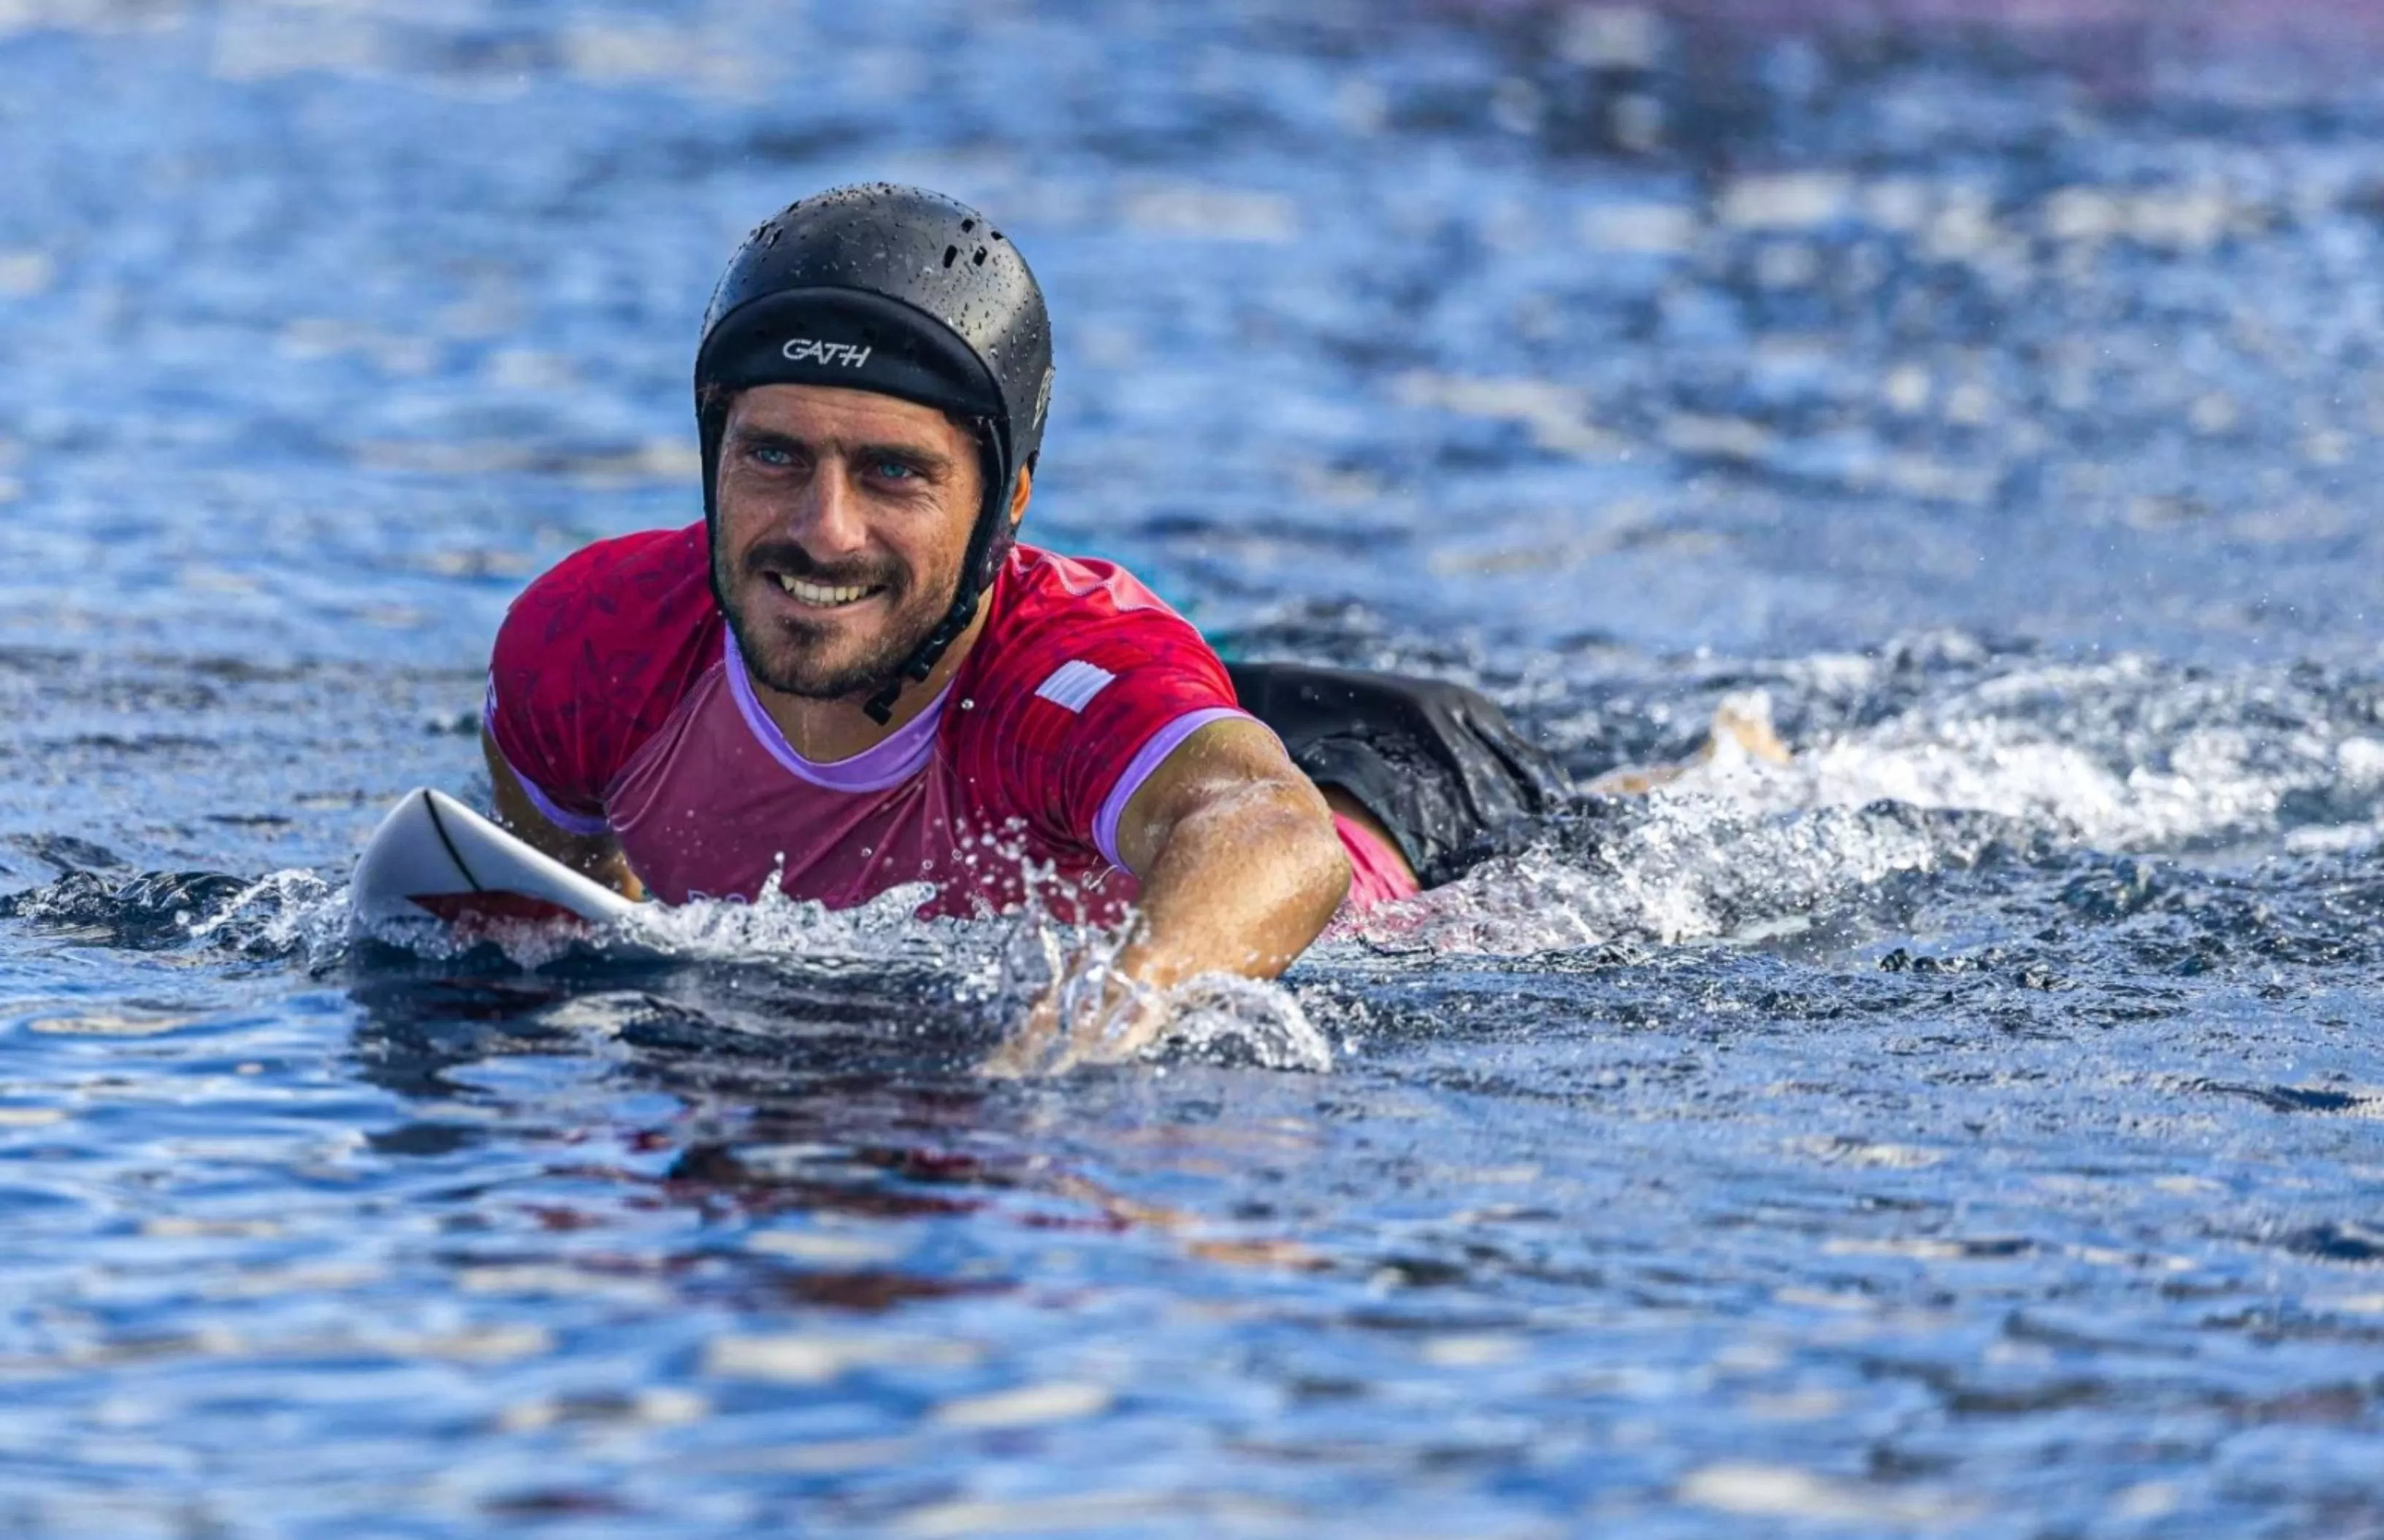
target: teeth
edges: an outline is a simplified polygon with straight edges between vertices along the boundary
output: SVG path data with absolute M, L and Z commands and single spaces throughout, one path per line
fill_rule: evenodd
M 854 602 L 867 596 L 873 590 L 867 586 L 832 587 L 809 583 L 780 574 L 773 574 L 782 589 L 800 602 L 819 607 L 836 607 Z

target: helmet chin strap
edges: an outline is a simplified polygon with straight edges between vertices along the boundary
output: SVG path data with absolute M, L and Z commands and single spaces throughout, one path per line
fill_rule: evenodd
M 954 641 L 964 632 L 975 615 L 981 596 L 977 584 L 964 577 L 952 606 L 931 634 L 909 658 L 894 677 L 863 703 L 865 714 L 881 727 L 890 722 L 893 708 L 906 684 L 926 679 Z
M 988 491 L 973 529 L 953 602 L 935 629 L 897 670 L 894 676 L 863 703 L 863 712 L 881 727 L 890 722 L 893 708 L 907 683 L 925 681 L 973 621 L 983 595 L 992 586 L 994 559 L 1002 544 L 1001 536 L 1007 529 L 1012 491 L 1003 485 L 1001 455 L 992 422 L 978 418 L 975 424 Z

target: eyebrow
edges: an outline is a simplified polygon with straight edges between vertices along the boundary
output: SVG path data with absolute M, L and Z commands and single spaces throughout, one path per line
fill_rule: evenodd
M 846 457 L 860 461 L 891 460 L 911 466 L 927 475 L 938 477 L 950 475 L 955 463 L 950 456 L 934 449 L 911 443 L 865 443 L 851 447 Z M 816 455 L 822 446 L 776 429 L 742 426 L 729 431 L 729 441 L 741 447 L 767 447 Z

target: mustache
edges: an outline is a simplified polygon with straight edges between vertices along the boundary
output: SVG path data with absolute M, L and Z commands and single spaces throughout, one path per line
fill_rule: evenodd
M 895 591 L 904 586 L 906 573 L 892 562 L 863 559 L 832 564 L 817 561 L 796 543 L 787 540 L 764 540 L 747 550 L 739 564 L 749 573 L 772 572 L 829 587 L 881 587 Z

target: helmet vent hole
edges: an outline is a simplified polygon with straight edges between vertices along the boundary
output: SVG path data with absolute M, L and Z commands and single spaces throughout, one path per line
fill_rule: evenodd
M 975 220 L 972 218 L 967 218 L 962 221 L 962 230 L 963 233 L 973 232 L 975 227 Z
M 943 257 L 943 267 L 950 268 L 954 265 L 959 254 L 958 246 L 948 246 Z
M 983 266 L 987 259 L 988 254 L 987 248 L 980 246 L 975 251 L 973 261 L 975 266 Z

